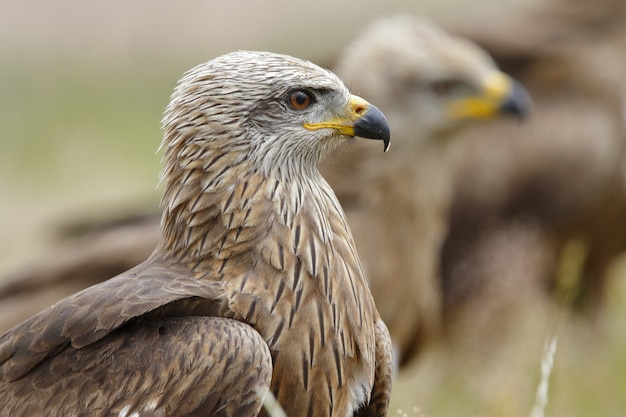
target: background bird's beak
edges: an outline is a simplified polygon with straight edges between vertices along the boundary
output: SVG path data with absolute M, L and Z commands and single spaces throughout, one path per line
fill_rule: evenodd
M 485 79 L 480 94 L 456 100 L 450 103 L 450 108 L 451 116 L 455 119 L 484 119 L 494 117 L 501 114 L 512 114 L 521 119 L 525 117 L 532 107 L 532 101 L 526 89 L 518 82 L 507 75 L 500 72 L 496 72 Z
M 498 110 L 501 113 L 509 113 L 514 115 L 523 120 L 529 112 L 532 106 L 532 100 L 527 90 L 518 82 L 512 79 L 512 87 L 504 102 L 500 106 Z
M 350 136 L 356 136 L 371 139 L 382 140 L 384 144 L 384 152 L 388 151 L 390 144 L 390 127 L 383 113 L 376 107 L 365 100 L 355 95 L 351 95 L 345 114 L 327 121 L 318 123 L 306 123 L 304 127 L 311 130 L 326 128 L 331 128 L 343 135 Z

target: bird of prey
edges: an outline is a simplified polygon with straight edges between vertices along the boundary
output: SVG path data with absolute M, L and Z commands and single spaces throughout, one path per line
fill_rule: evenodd
M 451 231 L 444 246 L 444 295 L 450 321 L 468 320 L 492 332 L 499 325 L 510 326 L 510 321 L 501 320 L 505 314 L 524 309 L 529 300 L 553 299 L 593 318 L 601 312 L 609 287 L 610 267 L 626 249 L 626 231 L 623 220 L 626 204 L 626 88 L 626 3 L 613 0 L 589 1 L 554 0 L 530 9 L 527 15 L 512 16 L 497 22 L 474 22 L 458 29 L 484 47 L 510 72 L 523 82 L 532 93 L 535 111 L 533 117 L 514 131 L 504 131 L 505 127 L 495 124 L 485 125 L 464 136 L 464 141 L 472 145 L 472 152 L 466 152 L 457 180 L 457 191 L 451 218 Z M 579 265 L 571 274 L 569 295 L 563 293 L 561 266 L 565 262 Z M 584 247 L 577 259 L 569 259 L 570 247 Z M 494 139 L 506 133 L 510 140 L 497 143 Z
M 394 132 L 394 149 L 382 164 L 375 160 L 375 150 L 366 143 L 356 143 L 353 150 L 328 160 L 322 171 L 335 191 L 347 215 L 378 309 L 390 332 L 402 365 L 415 358 L 423 344 L 439 331 L 441 311 L 439 263 L 440 247 L 447 231 L 447 212 L 452 198 L 454 182 L 454 138 L 460 131 L 476 122 L 507 114 L 523 117 L 530 108 L 530 99 L 524 88 L 517 82 L 501 72 L 486 52 L 467 40 L 453 36 L 431 23 L 414 17 L 402 15 L 377 21 L 349 46 L 334 69 L 352 90 L 376 102 L 387 116 Z
M 386 319 L 405 362 L 413 358 L 424 341 L 439 330 L 440 298 L 438 269 L 439 247 L 446 233 L 447 210 L 452 194 L 454 137 L 462 130 L 478 121 L 509 113 L 521 116 L 528 111 L 529 102 L 522 87 L 500 72 L 487 54 L 471 42 L 448 34 L 433 24 L 417 18 L 403 16 L 380 20 L 348 46 L 335 69 L 347 82 L 382 106 L 394 127 L 394 151 L 386 155 L 384 163 L 380 163 L 376 150 L 368 149 L 368 143 L 357 143 L 347 152 L 331 159 L 322 169 L 345 209 L 362 259 L 368 271 L 378 308 Z M 86 279 L 102 280 L 111 269 L 131 265 L 146 256 L 156 242 L 157 221 L 147 221 L 94 232 L 74 241 L 43 259 L 15 272 L 0 290 L 0 297 L 13 314 L 6 314 L 7 320 L 12 319 L 17 311 L 14 305 L 27 296 L 31 301 L 38 288 L 57 288 L 56 294 L 86 283 Z M 48 294 L 42 302 L 50 300 Z
M 389 335 L 376 310 L 343 212 L 332 190 L 317 170 L 319 160 L 356 136 L 389 141 L 389 127 L 382 113 L 363 99 L 351 94 L 337 76 L 308 62 L 273 53 L 241 51 L 220 56 L 187 72 L 176 88 L 163 118 L 164 155 L 161 241 L 145 262 L 118 276 L 70 296 L 13 328 L 0 338 L 0 416 L 64 415 L 121 416 L 165 415 L 170 416 L 253 416 L 259 412 L 262 398 L 268 387 L 289 416 L 385 415 L 390 392 L 391 354 Z
M 394 129 L 394 150 L 379 162 L 378 150 L 369 148 L 367 142 L 355 143 L 349 151 L 329 159 L 323 170 L 347 214 L 378 308 L 390 329 L 404 364 L 415 357 L 423 343 L 440 331 L 441 301 L 439 267 L 439 250 L 447 230 L 447 212 L 453 193 L 456 141 L 451 139 L 478 122 L 509 114 L 522 116 L 529 110 L 529 100 L 522 86 L 500 72 L 488 54 L 471 42 L 445 32 L 431 23 L 414 17 L 400 16 L 381 20 L 358 36 L 342 55 L 335 69 L 346 82 L 383 108 Z M 33 298 L 39 288 L 56 288 L 54 294 L 86 284 L 87 279 L 102 280 L 112 268 L 129 266 L 149 253 L 156 241 L 157 221 L 118 226 L 114 224 L 104 232 L 94 232 L 74 241 L 43 259 L 14 272 L 0 290 L 0 295 L 7 310 L 6 320 L 12 319 L 25 297 Z M 509 132 L 499 130 L 493 149 L 503 145 Z M 49 292 L 42 297 L 42 303 L 49 302 Z M 505 125 L 505 129 L 514 130 L 520 126 Z

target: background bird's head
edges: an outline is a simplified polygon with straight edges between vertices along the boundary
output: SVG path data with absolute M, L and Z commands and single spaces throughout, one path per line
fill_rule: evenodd
M 530 109 L 530 99 L 524 88 L 510 77 L 500 72 L 488 54 L 470 41 L 454 37 L 429 22 L 408 16 L 397 16 L 376 22 L 349 47 L 335 69 L 353 91 L 366 97 L 376 97 L 377 104 L 387 115 L 394 130 L 394 137 L 424 140 L 443 137 L 472 121 L 488 119 L 503 113 L 511 113 L 521 117 Z
M 309 62 L 287 56 L 264 52 L 241 51 L 224 55 L 193 68 L 184 75 L 174 92 L 163 119 L 166 166 L 164 176 L 174 170 L 189 167 L 207 167 L 212 158 L 221 157 L 233 158 L 230 167 L 236 167 L 242 161 L 265 173 L 294 175 L 294 171 L 316 170 L 319 160 L 349 138 L 359 136 L 384 140 L 386 149 L 389 139 L 389 129 L 382 112 L 364 100 L 351 94 L 336 75 Z

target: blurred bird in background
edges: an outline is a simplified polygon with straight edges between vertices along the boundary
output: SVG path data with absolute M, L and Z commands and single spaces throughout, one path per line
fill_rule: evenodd
M 448 210 L 453 194 L 455 140 L 459 132 L 473 124 L 507 114 L 523 118 L 531 107 L 530 97 L 520 84 L 501 72 L 487 53 L 468 40 L 453 36 L 430 22 L 408 16 L 398 16 L 379 21 L 357 37 L 340 58 L 336 70 L 350 87 L 366 97 L 374 97 L 388 116 L 395 140 L 393 148 L 382 162 L 376 160 L 376 148 L 355 144 L 356 149 L 332 159 L 321 168 L 345 209 L 379 310 L 390 331 L 402 365 L 415 357 L 424 343 L 439 332 L 441 312 L 439 258 L 440 248 L 446 235 Z
M 463 135 L 464 151 L 458 174 L 448 236 L 442 253 L 444 307 L 447 323 L 460 323 L 458 327 L 473 331 L 472 340 L 481 328 L 483 336 L 507 324 L 506 314 L 530 299 L 547 296 L 592 318 L 598 316 L 606 296 L 610 267 L 626 247 L 626 231 L 623 220 L 626 209 L 626 136 L 625 109 L 626 85 L 626 3 L 619 1 L 607 0 L 600 3 L 560 0 L 537 9 L 531 14 L 488 25 L 470 25 L 456 29 L 489 51 L 504 69 L 525 84 L 534 98 L 534 115 L 515 130 L 499 124 L 483 125 Z M 568 265 L 576 266 L 565 277 L 562 270 Z M 504 134 L 508 136 L 504 141 L 497 139 Z

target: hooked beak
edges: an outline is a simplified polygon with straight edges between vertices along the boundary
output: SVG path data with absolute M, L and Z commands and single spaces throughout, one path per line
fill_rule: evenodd
M 481 93 L 476 95 L 456 100 L 450 104 L 450 111 L 453 118 L 458 119 L 488 119 L 503 114 L 511 114 L 520 119 L 524 119 L 529 112 L 532 106 L 532 101 L 528 92 L 519 82 L 501 72 L 497 72 L 486 78 L 483 84 Z
M 355 136 L 369 139 L 382 140 L 384 144 L 384 153 L 390 148 L 390 129 L 387 120 L 381 111 L 376 107 L 365 100 L 353 94 L 349 100 L 348 105 L 344 114 L 326 121 L 318 123 L 305 123 L 304 128 L 311 130 L 330 128 L 335 129 L 339 134 L 353 137 Z

